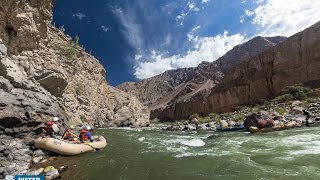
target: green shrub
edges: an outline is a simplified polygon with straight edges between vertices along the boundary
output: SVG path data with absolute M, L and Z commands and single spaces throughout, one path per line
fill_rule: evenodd
M 309 87 L 305 87 L 300 85 L 295 85 L 293 86 L 289 86 L 280 91 L 280 93 L 278 94 L 282 95 L 289 94 L 293 96 L 293 100 L 303 100 L 307 98 L 307 94 L 311 92 L 312 91 Z
M 59 50 L 59 55 L 62 56 L 66 57 L 69 61 L 74 62 L 79 55 L 80 53 L 79 40 L 79 39 L 76 35 L 75 40 L 76 41 L 69 41 L 66 45 L 62 46 L 61 45 L 57 46 L 58 52 Z
M 300 100 L 300 101 L 304 100 L 308 98 L 308 96 L 312 91 L 310 88 L 299 85 L 295 85 L 293 86 L 289 86 L 281 90 L 278 96 L 271 101 L 275 102 L 282 103 L 295 100 Z
M 218 118 L 220 115 L 216 113 L 213 112 L 209 114 L 208 117 L 213 118 Z
M 240 121 L 240 122 L 244 121 L 245 117 L 245 115 L 243 114 L 236 114 L 233 116 L 233 120 L 236 121 Z
M 83 123 L 87 121 L 86 117 L 82 115 L 80 117 L 81 122 Z
M 191 119 L 196 118 L 197 120 L 200 116 L 198 115 L 200 114 L 194 113 L 191 115 Z
M 211 118 L 209 117 L 199 117 L 198 120 L 199 125 L 200 124 L 207 123 L 211 122 Z
M 276 98 L 272 100 L 273 102 L 282 103 L 294 100 L 294 99 L 293 95 L 289 94 L 286 94 L 278 96 Z
M 282 107 L 277 107 L 273 109 L 281 115 L 285 115 L 283 114 L 288 110 L 286 108 Z

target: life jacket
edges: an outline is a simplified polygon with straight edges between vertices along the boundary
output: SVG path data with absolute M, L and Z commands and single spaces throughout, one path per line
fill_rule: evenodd
M 71 129 L 67 128 L 63 136 L 63 139 L 71 141 L 73 140 L 72 131 Z
M 275 124 L 274 120 L 270 119 L 268 119 L 267 122 L 268 127 L 274 127 L 275 125 Z
M 261 128 L 265 128 L 267 124 L 267 121 L 265 120 L 259 120 L 258 123 L 258 127 Z
M 80 139 L 83 141 L 87 141 L 88 139 L 88 137 L 86 133 L 89 131 L 87 130 L 81 130 L 80 135 Z
M 53 130 L 52 127 L 55 123 L 51 121 L 48 121 L 47 124 L 47 131 L 52 131 Z

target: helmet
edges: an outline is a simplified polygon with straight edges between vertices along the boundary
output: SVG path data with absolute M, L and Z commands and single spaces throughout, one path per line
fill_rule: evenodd
M 52 119 L 54 122 L 59 120 L 59 118 L 57 117 L 53 117 Z
M 90 126 L 87 126 L 83 129 L 89 130 L 87 131 L 91 130 L 91 127 Z
M 74 129 L 76 127 L 74 125 L 70 125 L 69 127 L 70 129 Z

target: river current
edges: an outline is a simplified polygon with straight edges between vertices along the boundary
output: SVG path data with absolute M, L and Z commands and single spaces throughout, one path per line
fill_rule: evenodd
M 246 180 L 251 179 L 320 179 L 320 128 L 298 128 L 276 132 L 252 134 L 244 132 L 167 132 L 159 130 L 141 129 L 100 129 L 96 131 L 96 135 L 102 135 L 107 138 L 108 144 L 106 148 L 102 150 L 77 156 L 69 157 L 63 157 L 56 161 L 57 165 L 66 165 L 70 168 L 63 174 L 62 179 L 81 179 L 138 180 L 161 180 L 165 179 L 180 180 L 242 179 Z

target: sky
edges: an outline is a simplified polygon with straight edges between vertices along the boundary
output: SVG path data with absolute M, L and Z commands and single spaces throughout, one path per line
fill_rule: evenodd
M 53 22 L 56 27 L 64 26 L 65 32 L 72 37 L 79 36 L 79 43 L 84 46 L 86 51 L 96 57 L 106 70 L 108 83 L 114 86 L 124 82 L 137 81 L 157 75 L 171 69 L 195 67 L 203 61 L 213 62 L 237 45 L 245 42 L 256 36 L 290 36 L 320 21 L 320 0 L 314 0 L 185 0 L 97 0 L 93 1 L 83 0 L 55 0 L 53 15 Z

